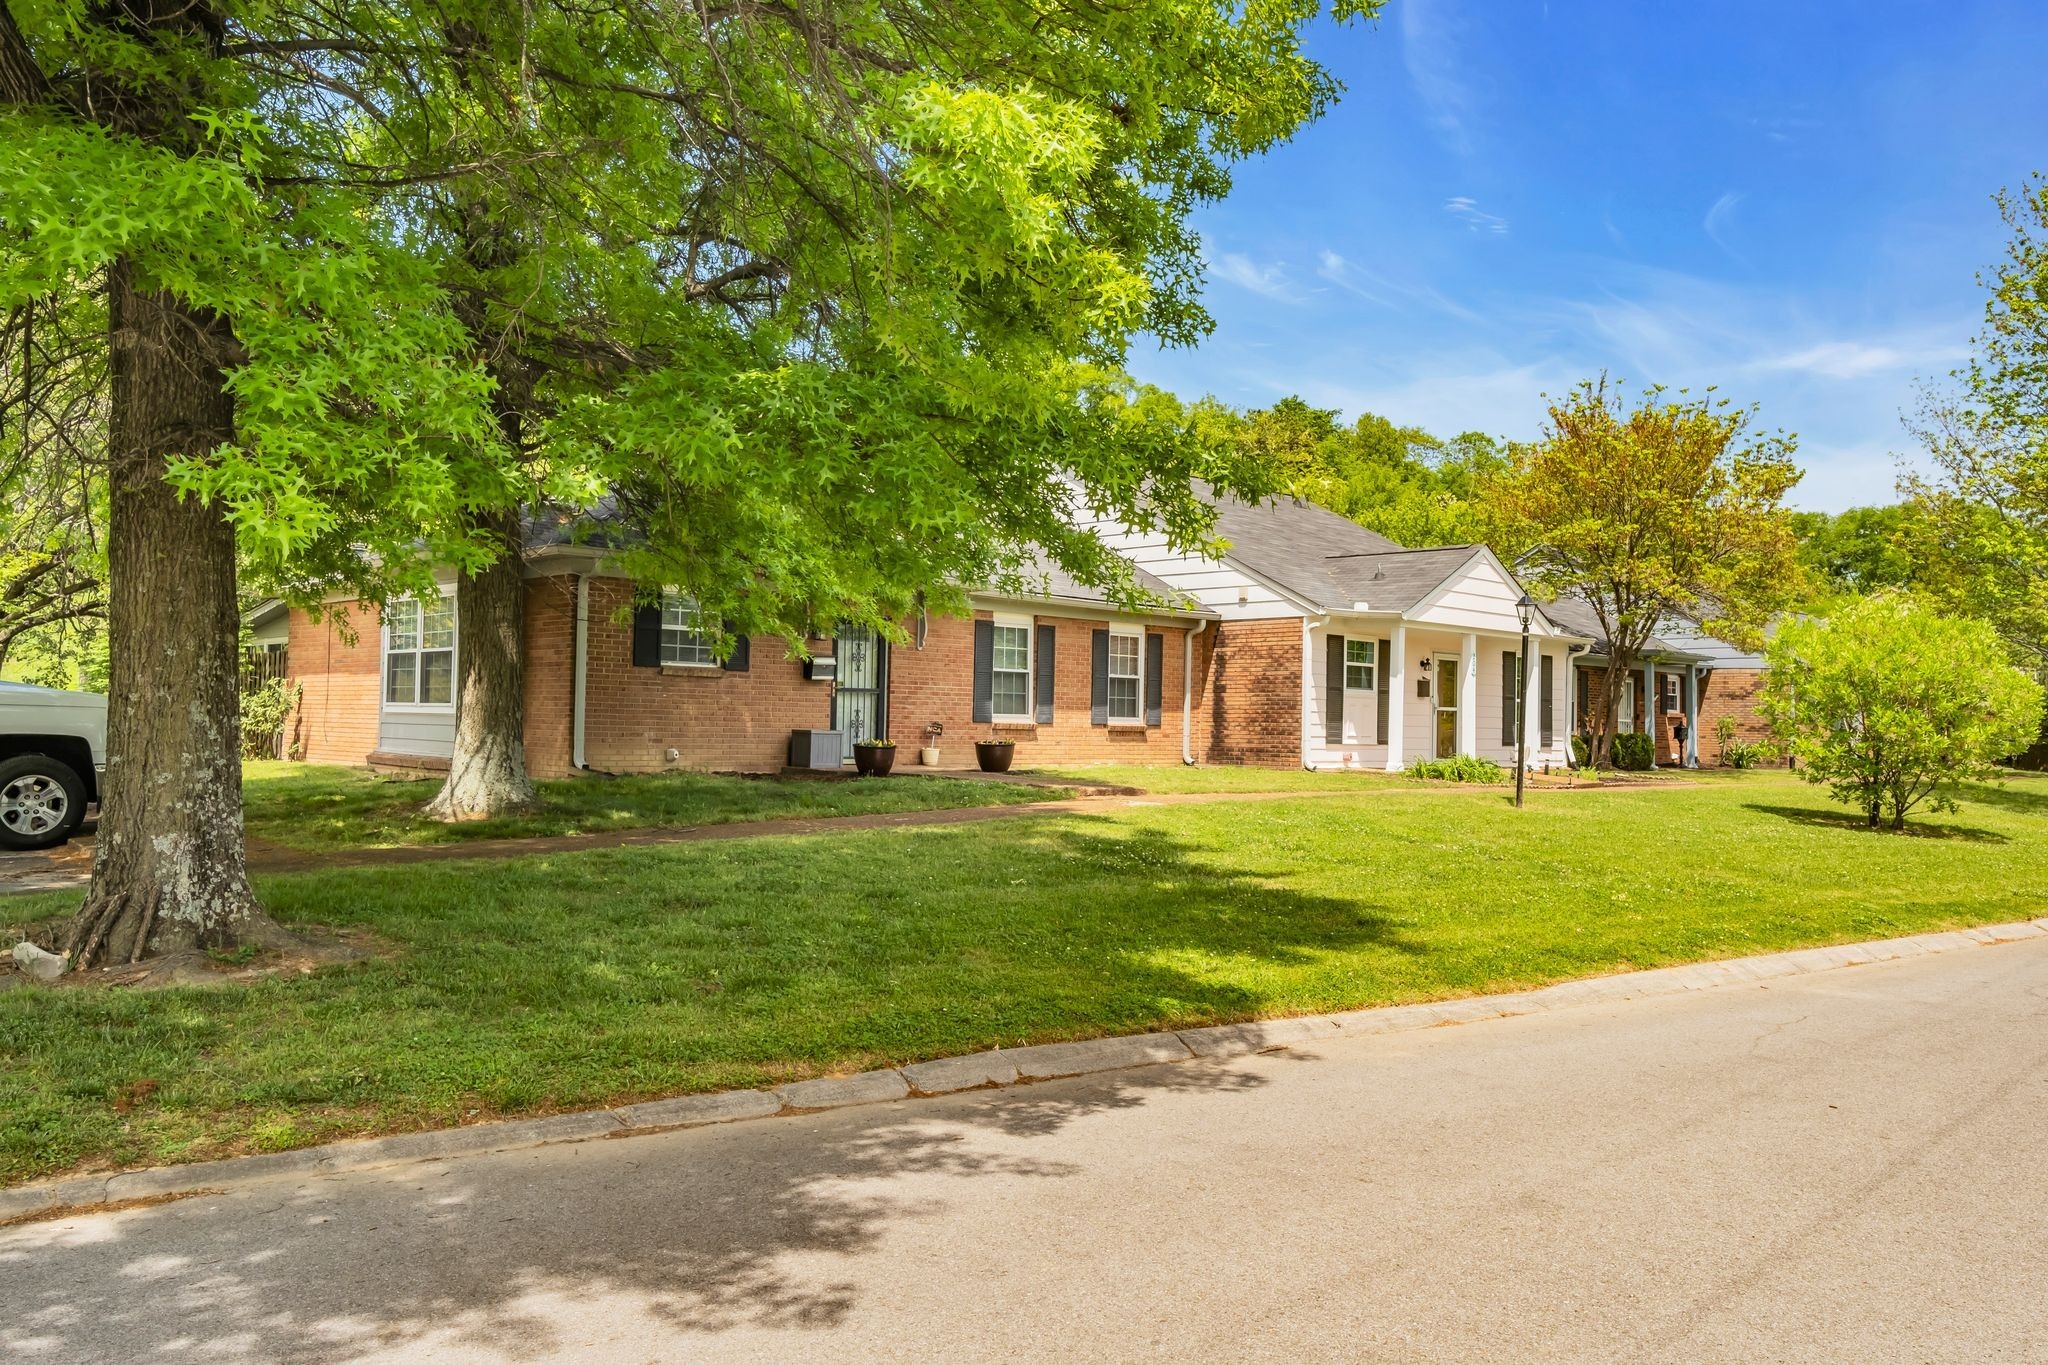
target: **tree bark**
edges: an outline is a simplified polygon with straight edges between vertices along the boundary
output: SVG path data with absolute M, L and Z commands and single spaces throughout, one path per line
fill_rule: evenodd
M 456 702 L 456 729 L 448 778 L 426 809 L 427 815 L 446 821 L 481 819 L 534 808 L 538 801 L 527 770 L 523 742 L 523 615 L 524 599 L 521 518 L 514 508 L 489 513 L 488 533 L 499 551 L 489 566 L 458 579 L 456 601 L 459 678 Z
M 179 495 L 164 478 L 169 458 L 208 451 L 233 437 L 233 407 L 220 364 L 227 338 L 225 325 L 164 293 L 141 289 L 125 260 L 108 275 L 111 381 L 108 629 L 111 671 L 106 766 L 100 785 L 101 816 L 90 891 L 66 942 L 74 969 L 184 949 L 274 940 L 282 936 L 258 908 L 245 871 L 241 798 L 235 536 L 219 509 Z

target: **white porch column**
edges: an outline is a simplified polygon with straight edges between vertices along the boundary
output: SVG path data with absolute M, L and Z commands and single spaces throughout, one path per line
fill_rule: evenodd
M 1459 683 L 1458 709 L 1456 716 L 1457 738 L 1457 752 L 1463 756 L 1476 757 L 1478 744 L 1476 697 L 1478 685 L 1478 637 L 1476 633 L 1466 633 L 1463 638 Z
M 1653 766 L 1657 766 L 1659 744 L 1658 701 L 1656 686 L 1655 661 L 1653 657 L 1644 661 L 1642 671 L 1644 691 L 1642 704 L 1637 719 L 1638 732 L 1649 734 L 1653 740 L 1651 753 Z
M 1388 671 L 1388 734 L 1381 738 L 1387 749 L 1386 767 L 1389 772 L 1399 772 L 1404 766 L 1403 742 L 1405 735 L 1405 700 L 1408 690 L 1406 668 L 1406 640 L 1405 625 L 1396 624 L 1392 629 L 1389 642 L 1390 657 L 1381 663 Z
M 1523 732 L 1526 737 L 1526 753 L 1532 765 L 1540 769 L 1543 758 L 1541 718 L 1542 641 L 1532 637 L 1528 665 L 1528 675 L 1524 680 Z
M 1685 748 L 1685 767 L 1698 768 L 1698 666 L 1694 663 L 1687 666 L 1685 703 L 1687 734 Z

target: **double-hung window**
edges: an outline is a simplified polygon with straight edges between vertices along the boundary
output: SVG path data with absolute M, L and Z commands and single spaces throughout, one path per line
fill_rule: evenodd
M 716 665 L 710 640 L 703 629 L 702 614 L 695 599 L 667 591 L 663 594 L 660 651 L 660 661 L 663 666 L 712 667 Z
M 388 608 L 384 701 L 389 705 L 453 706 L 455 611 L 453 597 L 438 595 L 423 599 L 407 598 L 392 602 Z
M 1376 662 L 1376 641 L 1369 639 L 1347 638 L 1345 642 L 1345 689 L 1357 691 L 1374 691 L 1376 684 L 1375 672 Z
M 1029 621 L 1007 621 L 999 618 L 993 624 L 993 648 L 990 691 L 992 718 L 997 721 L 1029 722 L 1032 718 L 1031 699 L 1032 628 Z
M 1112 628 L 1109 638 L 1107 681 L 1108 718 L 1111 723 L 1142 723 L 1142 698 L 1143 636 L 1141 631 Z

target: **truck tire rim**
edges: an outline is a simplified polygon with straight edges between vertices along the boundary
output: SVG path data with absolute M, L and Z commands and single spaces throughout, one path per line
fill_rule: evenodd
M 30 773 L 17 777 L 0 790 L 0 825 L 16 835 L 41 836 L 61 827 L 68 812 L 69 801 L 63 785 L 46 774 Z

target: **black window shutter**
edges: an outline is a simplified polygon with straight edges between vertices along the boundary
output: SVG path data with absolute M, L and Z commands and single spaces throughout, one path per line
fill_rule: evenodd
M 1332 634 L 1326 637 L 1325 697 L 1324 708 L 1324 739 L 1327 744 L 1336 745 L 1343 743 L 1345 668 L 1345 638 L 1340 635 Z
M 1391 642 L 1383 638 L 1378 641 L 1375 656 L 1375 668 L 1377 691 L 1376 737 L 1381 744 L 1389 743 L 1390 699 L 1390 658 Z
M 1108 722 L 1108 675 L 1109 633 L 1105 628 L 1092 631 L 1091 662 L 1091 725 L 1106 726 Z
M 1511 747 L 1516 744 L 1517 732 L 1516 723 L 1521 709 L 1517 695 L 1518 655 L 1513 651 L 1504 651 L 1502 657 L 1503 668 L 1501 744 Z
M 1554 693 L 1554 658 L 1548 654 L 1541 656 L 1539 673 L 1540 699 L 1540 742 L 1546 748 L 1554 744 L 1555 732 Z
M 974 622 L 972 693 L 972 720 L 983 724 L 992 720 L 993 622 L 989 620 L 978 620 Z
M 1163 684 L 1164 638 L 1162 633 L 1148 631 L 1146 635 L 1145 724 L 1151 727 L 1161 726 L 1163 718 Z
M 658 603 L 636 606 L 633 619 L 632 646 L 632 665 L 636 667 L 660 667 L 661 656 L 662 610 Z
M 1054 719 L 1055 684 L 1055 626 L 1041 624 L 1036 627 L 1035 691 L 1035 712 L 1037 724 L 1051 724 Z
M 750 637 L 741 633 L 735 639 L 733 650 L 722 666 L 726 671 L 739 672 L 750 672 Z

